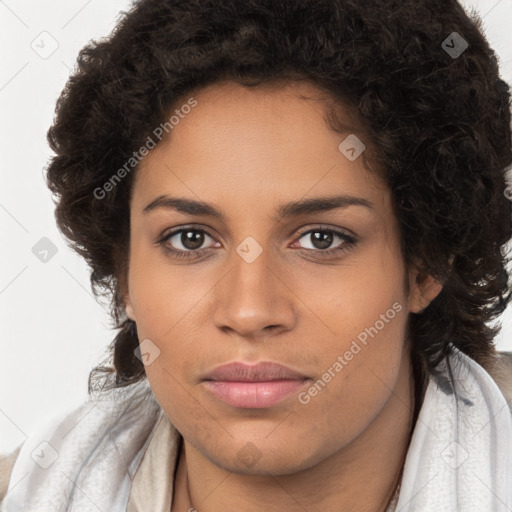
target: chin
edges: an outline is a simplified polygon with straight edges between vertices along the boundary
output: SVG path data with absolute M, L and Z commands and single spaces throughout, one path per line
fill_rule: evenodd
M 244 444 L 240 443 L 242 447 L 233 451 L 225 449 L 220 453 L 204 453 L 213 463 L 227 471 L 239 474 L 269 476 L 284 476 L 294 474 L 307 469 L 320 462 L 326 455 L 319 453 L 309 454 L 305 451 L 303 445 L 299 451 L 289 442 L 283 446 L 279 447 L 267 442 L 265 446 L 260 443 L 248 441 Z

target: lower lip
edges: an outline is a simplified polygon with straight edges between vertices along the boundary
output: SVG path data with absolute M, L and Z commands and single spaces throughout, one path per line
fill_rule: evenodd
M 279 402 L 286 397 L 296 392 L 306 384 L 310 379 L 305 380 L 281 380 L 258 382 L 204 381 L 206 386 L 218 399 L 232 406 L 242 408 L 267 408 Z

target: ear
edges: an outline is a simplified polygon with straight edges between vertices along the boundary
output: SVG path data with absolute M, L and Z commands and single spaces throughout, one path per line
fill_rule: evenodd
M 126 293 L 124 297 L 125 311 L 128 318 L 133 321 L 136 321 L 134 313 L 133 308 L 129 295 L 129 293 Z
M 437 281 L 423 270 L 417 266 L 416 266 L 410 270 L 409 275 L 410 290 L 409 297 L 409 311 L 413 313 L 421 313 L 441 291 L 443 287 L 443 284 Z
M 126 315 L 131 321 L 136 321 L 130 296 L 127 277 L 126 273 L 122 274 L 123 277 L 118 280 L 119 293 L 123 300 Z

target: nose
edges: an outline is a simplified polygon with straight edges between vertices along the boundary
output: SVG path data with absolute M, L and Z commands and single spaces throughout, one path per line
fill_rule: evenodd
M 235 333 L 241 337 L 253 339 L 264 338 L 292 329 L 296 321 L 296 311 L 293 300 L 294 295 L 286 281 L 286 277 L 278 265 L 271 261 L 271 256 L 265 249 L 254 261 L 248 262 L 235 251 L 230 261 L 230 268 L 214 289 L 214 309 L 213 320 L 217 328 L 229 334 Z

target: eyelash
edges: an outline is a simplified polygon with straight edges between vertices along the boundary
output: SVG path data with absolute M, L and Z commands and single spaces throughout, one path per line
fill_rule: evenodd
M 330 233 L 342 239 L 345 243 L 336 248 L 323 250 L 319 249 L 302 249 L 310 253 L 313 252 L 321 255 L 321 257 L 328 257 L 337 254 L 342 254 L 354 248 L 358 241 L 353 237 L 344 233 L 325 226 L 321 226 L 316 228 L 299 233 L 297 240 L 308 234 L 317 232 Z M 179 233 L 190 231 L 200 232 L 206 234 L 213 239 L 215 238 L 205 229 L 192 226 L 186 226 L 169 233 L 157 240 L 156 244 L 162 247 L 164 251 L 175 257 L 182 259 L 195 259 L 200 257 L 200 253 L 209 249 L 199 249 L 186 251 L 175 249 L 165 245 L 168 240 Z

